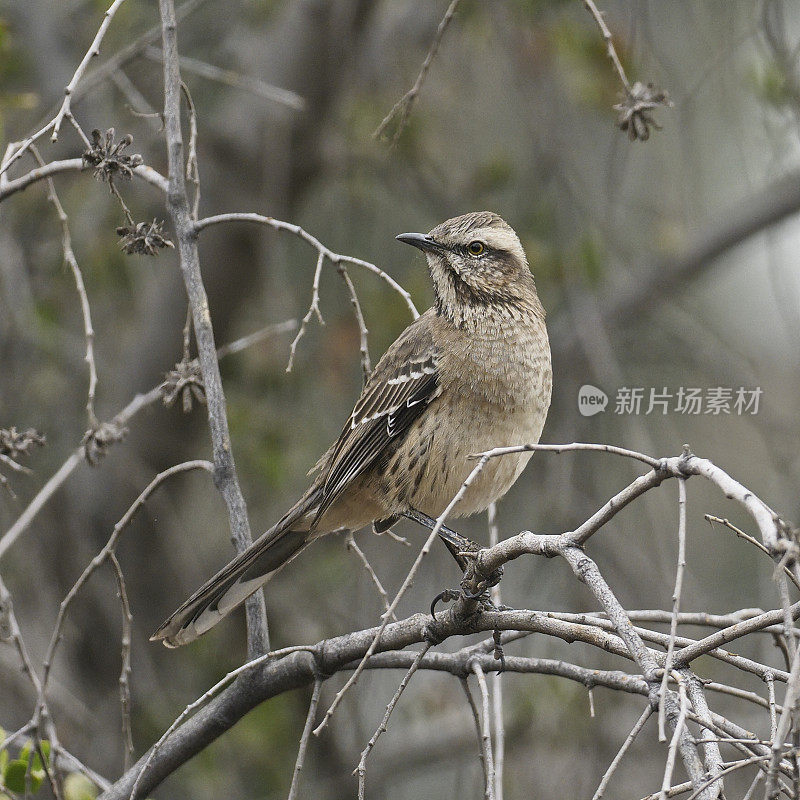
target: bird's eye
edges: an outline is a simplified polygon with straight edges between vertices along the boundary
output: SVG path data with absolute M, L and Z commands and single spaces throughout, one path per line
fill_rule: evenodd
M 476 240 L 472 242 L 468 245 L 468 252 L 472 255 L 477 256 L 483 254 L 485 250 L 485 245 L 481 242 Z

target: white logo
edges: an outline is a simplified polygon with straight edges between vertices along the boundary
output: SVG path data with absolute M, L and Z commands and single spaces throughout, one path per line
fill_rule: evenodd
M 608 400 L 607 395 L 600 389 L 589 384 L 585 384 L 580 387 L 578 394 L 578 410 L 582 415 L 587 417 L 595 415 L 605 410 Z

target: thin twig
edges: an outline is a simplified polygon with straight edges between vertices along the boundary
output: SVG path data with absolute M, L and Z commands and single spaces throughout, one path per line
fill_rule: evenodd
M 484 775 L 484 787 L 489 786 L 489 779 L 488 766 L 483 745 L 480 715 L 477 705 L 473 696 L 466 677 L 462 677 L 460 683 L 465 694 L 469 708 L 470 708 L 478 739 L 478 754 L 482 767 Z
M 400 117 L 391 140 L 392 145 L 396 144 L 406 125 L 432 63 L 437 53 L 444 34 L 450 22 L 454 15 L 460 0 L 451 0 L 443 18 L 439 22 L 436 33 L 421 67 L 418 75 L 412 87 L 393 107 L 380 124 L 372 136 L 377 139 L 382 137 L 389 126 L 399 113 Z
M 253 77 L 227 70 L 187 56 L 180 56 L 180 66 L 182 70 L 199 75 L 204 78 L 248 91 L 264 99 L 275 102 L 298 111 L 305 110 L 306 102 L 303 97 L 293 91 L 280 88 Z M 162 50 L 154 46 L 144 47 L 143 55 L 149 59 L 162 62 L 163 58 Z
M 471 458 L 479 458 L 485 456 L 493 458 L 516 453 L 535 451 L 549 452 L 560 454 L 565 452 L 580 451 L 599 452 L 613 454 L 638 460 L 653 468 L 659 468 L 661 460 L 637 451 L 611 445 L 592 443 L 574 442 L 567 444 L 525 444 L 514 446 L 494 448 L 484 452 L 472 455 Z
M 20 142 L 16 150 L 6 153 L 2 165 L 0 165 L 0 176 L 4 176 L 12 164 L 13 164 L 27 152 L 32 144 L 53 128 L 55 120 L 51 120 L 42 128 L 30 136 Z M 9 180 L 9 184 L 14 183 Z
M 472 665 L 472 671 L 476 676 L 482 701 L 481 726 L 481 738 L 486 768 L 485 800 L 495 800 L 495 779 L 492 746 L 489 693 L 483 669 L 478 661 L 474 661 Z
M 679 495 L 678 501 L 679 513 L 678 538 L 678 555 L 675 582 L 672 600 L 672 613 L 664 672 L 662 680 L 659 705 L 658 726 L 659 741 L 666 741 L 664 706 L 664 700 L 666 696 L 669 677 L 672 666 L 682 590 L 683 577 L 686 561 L 686 493 L 685 478 L 678 479 Z
M 729 774 L 733 772 L 752 765 L 757 764 L 765 760 L 764 756 L 753 756 L 753 757 L 732 763 L 724 767 L 718 775 L 714 776 L 692 792 L 686 800 L 696 800 L 704 790 L 710 787 L 721 780 L 724 775 Z
M 365 800 L 366 761 L 380 736 L 388 729 L 388 722 L 395 707 L 410 680 L 419 667 L 420 663 L 432 645 L 428 642 L 416 655 L 410 667 L 400 683 L 394 695 L 387 705 L 385 713 L 382 720 L 365 747 L 361 754 L 359 762 L 354 772 L 358 777 L 358 800 Z
M 613 775 L 624 756 L 654 711 L 651 705 L 647 705 L 637 721 L 627 736 L 611 763 L 603 775 L 599 785 L 591 800 L 600 800 L 603 796 L 606 789 Z
M 380 625 L 367 651 L 356 669 L 334 698 L 321 723 L 314 731 L 314 735 L 319 735 L 325 727 L 347 691 L 355 684 L 369 659 L 375 652 L 388 622 L 408 588 L 412 583 L 422 561 L 430 550 L 443 525 L 454 507 L 460 500 L 473 481 L 482 470 L 487 462 L 488 458 L 483 458 L 473 469 L 456 494 L 436 521 L 431 533 L 421 549 L 393 600 L 382 616 Z
M 312 298 L 308 310 L 301 321 L 300 327 L 294 339 L 291 344 L 289 359 L 286 368 L 286 372 L 292 372 L 297 345 L 306 332 L 306 328 L 313 315 L 315 314 L 320 325 L 325 325 L 319 306 L 319 289 L 321 274 L 325 258 L 324 253 L 319 251 L 312 286 Z
M 236 221 L 242 221 L 265 225 L 276 230 L 287 231 L 304 240 L 337 267 L 341 262 L 364 268 L 376 275 L 387 284 L 403 298 L 414 319 L 420 316 L 408 292 L 390 276 L 374 264 L 360 259 L 333 252 L 312 235 L 299 226 L 262 215 L 253 213 L 226 213 L 201 219 L 195 225 L 195 230 L 199 232 L 212 225 Z
M 135 221 L 131 212 L 116 186 L 112 176 L 109 173 L 108 180 L 109 192 L 113 195 L 120 205 L 127 221 L 128 225 L 134 227 L 135 225 Z
M 314 722 L 321 692 L 322 684 L 322 679 L 318 677 L 315 681 L 306 719 L 300 741 L 295 766 L 293 771 L 292 780 L 287 800 L 296 800 L 299 787 L 299 778 L 303 767 L 312 729 Z
M 493 718 L 494 749 L 495 785 L 495 800 L 504 800 L 503 778 L 505 755 L 505 730 L 503 710 L 503 675 L 498 671 L 493 674 L 492 681 L 492 696 Z M 492 502 L 487 509 L 487 520 L 489 531 L 489 546 L 495 546 L 499 540 L 499 529 L 497 523 L 497 512 L 496 503 Z M 493 603 L 498 607 L 502 605 L 502 595 L 499 581 L 490 589 L 490 596 Z
M 709 514 L 704 514 L 704 519 L 710 523 L 713 529 L 714 523 L 722 525 L 732 531 L 740 538 L 746 541 L 754 546 L 762 552 L 769 556 L 769 551 L 766 546 L 731 523 L 728 519 L 719 517 Z M 800 589 L 800 581 L 788 567 L 782 566 L 781 568 L 789 579 L 793 582 L 796 588 Z
M 88 298 L 83 277 L 72 247 L 69 225 L 69 220 L 55 190 L 55 186 L 52 178 L 48 177 L 46 181 L 48 189 L 48 199 L 53 206 L 59 219 L 62 231 L 62 249 L 65 262 L 70 267 L 79 297 L 84 328 L 86 347 L 85 360 L 89 370 L 89 381 L 87 402 L 86 406 L 89 428 L 97 427 L 98 422 L 95 412 L 94 404 L 98 379 L 94 351 L 94 332 Z M 46 165 L 35 145 L 31 145 L 31 151 L 41 169 Z
M 778 723 L 773 739 L 771 749 L 771 755 L 765 790 L 765 799 L 770 800 L 777 796 L 779 790 L 777 784 L 777 774 L 785 743 L 792 724 L 795 710 L 795 704 L 800 694 L 800 647 L 795 647 L 789 679 L 784 696 L 783 711 L 779 718 Z
M 776 740 L 777 732 L 777 710 L 774 681 L 774 677 L 770 674 L 764 677 L 768 690 L 768 700 L 770 716 L 770 746 L 773 746 Z
M 679 693 L 680 711 L 669 746 L 662 783 L 660 798 L 666 799 L 668 790 L 670 786 L 680 739 L 686 727 L 686 720 L 688 709 L 688 700 L 684 683 L 682 679 L 679 679 Z
M 604 20 L 603 15 L 592 0 L 583 0 L 585 6 L 593 17 L 600 30 L 606 45 L 608 55 L 621 82 L 626 93 L 630 94 L 631 90 L 630 84 L 614 46 L 612 36 Z
M 89 49 L 84 56 L 64 91 L 65 96 L 61 106 L 52 123 L 53 131 L 51 138 L 53 142 L 57 141 L 63 119 L 70 116 L 72 95 L 81 79 L 90 61 L 100 53 L 100 45 L 115 14 L 125 0 L 115 0 L 106 11 L 101 24 Z
M 368 330 L 366 326 L 361 305 L 351 278 L 344 264 L 340 263 L 337 267 L 337 270 L 341 276 L 347 288 L 354 311 L 355 318 L 359 328 L 361 365 L 364 385 L 366 383 L 372 370 L 368 347 Z
M 124 759 L 124 767 L 126 771 L 130 768 L 134 754 L 131 720 L 131 697 L 130 688 L 131 666 L 131 644 L 132 616 L 123 573 L 115 551 L 109 552 L 109 559 L 117 584 L 122 613 L 121 666 L 119 681 L 122 732 L 125 746 Z
M 361 561 L 380 596 L 385 610 L 389 612 L 389 599 L 386 591 L 368 559 L 356 542 L 352 532 L 348 532 L 346 536 L 346 546 L 356 554 Z M 391 618 L 397 622 L 397 617 L 395 613 L 391 611 Z
M 0 608 L 2 608 L 3 626 L 3 641 L 11 640 L 18 655 L 22 671 L 29 680 L 37 696 L 41 693 L 41 686 L 39 678 L 34 668 L 33 663 L 25 645 L 14 610 L 12 597 L 1 576 L 0 577 Z M 8 739 L 4 743 L 7 747 Z

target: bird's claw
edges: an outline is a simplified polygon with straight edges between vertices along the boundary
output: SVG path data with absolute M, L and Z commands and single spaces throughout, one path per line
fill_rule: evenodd
M 451 589 L 446 589 L 435 596 L 432 601 L 430 607 L 430 612 L 431 616 L 435 621 L 435 607 L 440 602 L 450 602 L 458 599 L 460 595 L 459 590 Z

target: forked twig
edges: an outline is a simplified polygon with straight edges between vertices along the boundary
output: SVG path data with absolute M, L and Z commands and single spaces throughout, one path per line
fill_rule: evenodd
M 380 124 L 373 134 L 374 139 L 381 138 L 394 119 L 399 115 L 400 117 L 391 140 L 392 145 L 396 144 L 406 125 L 432 63 L 437 53 L 444 34 L 455 12 L 460 0 L 451 0 L 443 18 L 438 25 L 436 33 L 421 67 L 420 71 L 412 87 L 393 107 Z

